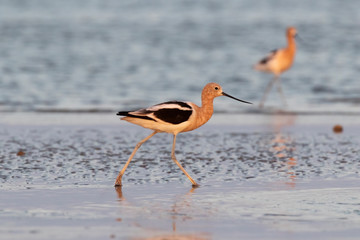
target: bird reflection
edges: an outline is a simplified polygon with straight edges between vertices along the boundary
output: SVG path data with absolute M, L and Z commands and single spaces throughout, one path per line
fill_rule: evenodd
M 291 187 L 295 187 L 296 183 L 295 185 L 296 176 L 295 171 L 293 168 L 294 167 L 297 165 L 297 160 L 295 158 L 291 157 L 290 157 L 286 163 L 287 165 L 287 173 L 289 177 L 289 181 L 285 183 Z
M 171 207 L 170 213 L 172 221 L 172 232 L 167 234 L 150 237 L 142 238 L 142 240 L 161 240 L 165 239 L 170 240 L 206 240 L 210 239 L 208 235 L 203 233 L 182 234 L 177 231 L 177 222 L 183 222 L 192 220 L 194 218 L 188 213 L 191 213 L 191 196 L 195 191 L 197 187 L 193 187 L 190 191 L 176 201 L 174 203 Z
M 122 192 L 122 187 L 121 186 L 119 187 L 115 187 L 115 188 L 119 201 L 124 201 L 125 199 Z
M 147 237 L 136 237 L 130 239 L 137 240 L 158 240 L 162 239 L 173 240 L 206 240 L 211 239 L 207 233 L 181 233 L 178 228 L 181 227 L 180 223 L 193 220 L 192 200 L 192 196 L 195 191 L 198 187 L 192 187 L 188 192 L 183 195 L 173 197 L 174 201 L 169 208 L 165 207 L 161 209 L 171 220 L 170 231 L 164 234 L 157 234 L 158 231 L 164 231 L 161 229 L 157 230 L 153 228 L 144 226 L 140 222 L 134 222 L 133 226 L 139 227 L 141 231 L 146 232 L 154 232 L 154 234 L 147 234 Z M 116 187 L 115 190 L 120 203 L 124 206 L 125 203 L 132 205 L 127 202 L 121 187 Z M 117 217 L 116 221 L 120 221 L 117 219 L 122 219 Z M 145 219 L 141 219 L 142 221 Z
M 181 220 L 183 222 L 191 219 L 191 217 L 186 214 L 182 214 L 182 209 L 185 208 L 185 210 L 189 208 L 191 208 L 191 201 L 187 198 L 190 198 L 189 195 L 191 196 L 194 192 L 197 187 L 192 187 L 190 191 L 184 195 L 184 196 L 180 202 L 176 202 L 172 205 L 170 213 L 171 215 L 172 221 L 173 233 L 176 233 L 176 223 L 179 217 L 181 217 L 180 221 Z M 188 211 L 183 211 L 186 212 Z
M 272 119 L 272 123 L 271 126 L 274 132 L 275 136 L 271 143 L 271 148 L 270 150 L 274 153 L 277 158 L 281 158 L 286 159 L 285 166 L 278 170 L 287 172 L 288 177 L 288 181 L 284 183 L 292 188 L 296 186 L 296 173 L 294 168 L 297 164 L 297 159 L 293 155 L 294 151 L 296 150 L 293 137 L 287 136 L 283 134 L 283 128 L 290 126 L 294 124 L 296 120 L 296 115 L 275 114 Z

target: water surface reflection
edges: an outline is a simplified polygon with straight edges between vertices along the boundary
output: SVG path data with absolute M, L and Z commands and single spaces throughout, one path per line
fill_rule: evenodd
M 135 218 L 131 224 L 133 226 L 139 227 L 139 235 L 147 233 L 145 237 L 143 236 L 137 236 L 130 239 L 139 240 L 156 240 L 160 239 L 179 240 L 204 240 L 211 239 L 210 234 L 205 232 L 197 232 L 193 230 L 188 230 L 188 225 L 192 226 L 191 221 L 196 221 L 198 220 L 196 216 L 198 213 L 194 211 L 193 200 L 193 195 L 197 188 L 192 188 L 184 194 L 179 194 L 177 193 L 172 195 L 166 194 L 162 196 L 159 194 L 157 198 L 151 197 L 151 205 L 144 199 L 135 199 L 135 201 L 130 202 L 125 196 L 121 187 L 117 187 L 115 189 L 121 207 L 133 209 L 138 208 L 142 209 L 142 214 L 141 218 Z M 132 216 L 126 215 L 116 218 L 116 221 L 122 220 L 126 218 L 132 218 Z M 148 214 L 152 215 L 151 218 Z
M 287 175 L 287 179 L 285 184 L 293 188 L 296 186 L 296 174 L 295 170 L 297 163 L 297 159 L 295 156 L 296 146 L 294 136 L 285 133 L 284 128 L 294 125 L 296 121 L 297 116 L 293 114 L 286 114 L 288 115 L 280 114 L 276 114 L 272 116 L 271 123 L 271 127 L 274 134 L 275 135 L 271 142 L 270 151 L 274 153 L 274 155 L 284 166 L 277 171 L 281 172 L 285 172 Z

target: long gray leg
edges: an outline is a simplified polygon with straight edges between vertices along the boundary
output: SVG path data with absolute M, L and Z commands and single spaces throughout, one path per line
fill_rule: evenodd
M 274 82 L 276 81 L 277 77 L 276 75 L 268 84 L 263 96 L 259 105 L 260 108 L 263 108 L 265 100 L 266 100 L 267 96 L 271 89 Z
M 191 177 L 185 170 L 177 160 L 175 156 L 175 150 L 176 138 L 176 134 L 174 134 L 173 142 L 172 151 L 171 155 L 172 159 L 183 172 L 188 178 L 191 182 L 194 187 L 197 186 L 199 186 Z
M 277 83 L 277 88 L 279 93 L 284 105 L 287 106 L 286 98 L 285 97 L 283 93 L 283 91 L 281 85 L 281 80 L 278 76 L 276 79 Z
M 159 132 L 155 131 L 148 136 L 139 142 L 138 142 L 129 158 L 126 163 L 122 170 L 119 173 L 119 174 L 116 179 L 115 183 L 115 187 L 121 186 L 122 184 L 122 177 L 124 173 L 130 162 L 134 156 L 136 152 L 140 147 L 142 144 L 148 140 L 157 133 Z

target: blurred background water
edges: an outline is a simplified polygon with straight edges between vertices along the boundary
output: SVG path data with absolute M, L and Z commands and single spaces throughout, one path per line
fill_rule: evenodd
M 208 82 L 214 81 L 220 83 L 226 92 L 242 99 L 258 103 L 268 82 L 272 76 L 254 71 L 251 66 L 273 49 L 285 46 L 285 30 L 287 26 L 294 25 L 304 41 L 299 42 L 295 63 L 290 71 L 283 75 L 283 88 L 289 104 L 288 110 L 311 113 L 328 112 L 353 113 L 358 112 L 360 101 L 360 86 L 358 79 L 360 68 L 359 50 L 360 46 L 360 2 L 356 0 L 342 1 L 338 0 L 298 1 L 274 0 L 270 1 L 234 0 L 217 1 L 213 0 L 194 1 L 186 0 L 175 1 L 157 0 L 150 1 L 76 0 L 49 1 L 45 0 L 0 0 L 0 111 L 46 111 L 108 111 L 127 110 L 173 99 L 194 101 L 199 104 L 201 88 Z M 217 99 L 215 110 L 219 112 L 252 112 L 251 108 L 226 99 Z M 281 101 L 274 90 L 268 98 L 267 105 L 281 107 Z

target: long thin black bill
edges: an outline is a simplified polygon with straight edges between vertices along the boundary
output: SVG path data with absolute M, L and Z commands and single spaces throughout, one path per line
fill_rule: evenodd
M 242 100 L 239 99 L 227 94 L 223 92 L 222 91 L 222 95 L 226 96 L 233 99 L 244 103 L 251 104 L 253 103 Z
M 303 37 L 302 39 L 297 33 L 294 37 L 294 38 L 298 40 L 302 43 L 304 43 Z

